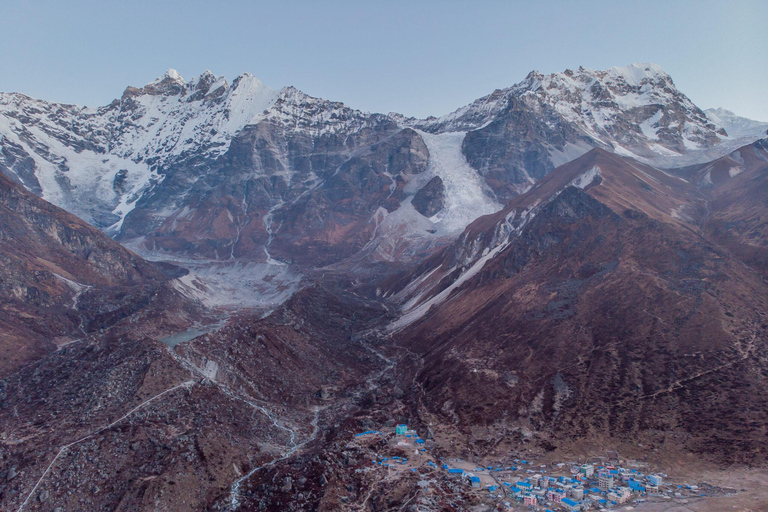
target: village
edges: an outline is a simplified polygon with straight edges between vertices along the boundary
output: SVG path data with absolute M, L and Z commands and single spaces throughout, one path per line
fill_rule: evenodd
M 545 512 L 587 510 L 642 510 L 645 503 L 650 508 L 654 503 L 685 504 L 689 501 L 734 494 L 736 490 L 716 487 L 703 483 L 696 484 L 679 482 L 662 472 L 648 472 L 646 463 L 615 457 L 592 457 L 583 462 L 551 461 L 545 465 L 540 461 L 511 458 L 488 465 L 481 465 L 468 460 L 432 456 L 431 444 L 405 424 L 379 431 L 367 431 L 356 434 L 352 443 L 361 446 L 387 446 L 389 454 L 379 448 L 363 471 L 378 479 L 391 481 L 411 475 L 416 477 L 415 483 L 422 491 L 428 503 L 430 494 L 438 494 L 447 488 L 455 495 L 469 496 L 480 510 L 497 510 L 512 511 L 533 510 Z

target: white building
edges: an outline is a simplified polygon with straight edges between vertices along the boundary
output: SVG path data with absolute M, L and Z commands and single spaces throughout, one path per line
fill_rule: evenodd
M 614 486 L 614 478 L 609 472 L 605 471 L 601 471 L 598 476 L 598 483 L 600 490 L 607 491 Z

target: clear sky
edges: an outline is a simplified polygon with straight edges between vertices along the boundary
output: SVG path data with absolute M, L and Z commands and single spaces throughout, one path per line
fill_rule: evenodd
M 511 86 L 533 69 L 546 73 L 582 66 L 595 69 L 638 62 L 657 62 L 671 75 L 677 86 L 702 108 L 722 106 L 744 116 L 768 122 L 768 0 L 527 1 L 443 0 L 274 1 L 122 0 L 0 0 L 0 91 L 16 91 L 44 99 L 93 106 L 110 103 L 128 85 L 141 86 L 173 67 L 189 80 L 207 69 L 230 80 L 247 70 L 273 89 L 291 84 L 311 95 L 344 102 L 355 108 L 379 112 L 396 112 L 421 117 L 445 114 L 497 88 Z

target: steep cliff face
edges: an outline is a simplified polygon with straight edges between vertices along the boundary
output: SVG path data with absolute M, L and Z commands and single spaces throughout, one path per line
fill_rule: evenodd
M 599 140 L 587 134 L 562 118 L 552 105 L 547 104 L 542 98 L 534 97 L 519 98 L 511 94 L 507 100 L 507 106 L 488 124 L 476 130 L 468 132 L 462 147 L 469 163 L 482 174 L 500 199 L 507 200 L 523 192 L 539 179 L 543 177 L 557 165 L 556 151 L 570 154 L 562 158 L 577 156 L 594 146 L 605 146 Z M 531 105 L 532 101 L 540 104 Z
M 166 266 L 165 270 L 141 259 L 93 227 L 24 190 L 0 174 L 0 300 L 4 313 L 0 322 L 3 333 L 1 348 L 3 355 L 0 372 L 4 375 L 56 348 L 109 325 L 151 304 L 165 288 L 167 281 L 180 275 L 181 269 Z

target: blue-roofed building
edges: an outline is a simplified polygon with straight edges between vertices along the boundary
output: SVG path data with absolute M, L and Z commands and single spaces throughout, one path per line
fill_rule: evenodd
M 533 486 L 531 483 L 523 481 L 519 481 L 516 485 L 520 488 L 525 490 L 529 490 L 533 488 Z
M 451 468 L 447 470 L 449 474 L 463 474 L 464 472 L 464 470 L 463 469 L 455 468 Z
M 399 435 L 405 435 L 407 432 L 407 425 L 405 424 L 398 424 L 400 425 L 396 425 L 396 434 Z
M 569 498 L 563 498 L 560 503 L 568 510 L 578 510 L 580 505 L 579 502 L 573 500 Z
M 470 483 L 473 488 L 480 488 L 481 486 L 481 481 L 479 477 L 475 476 L 471 476 L 470 479 Z

